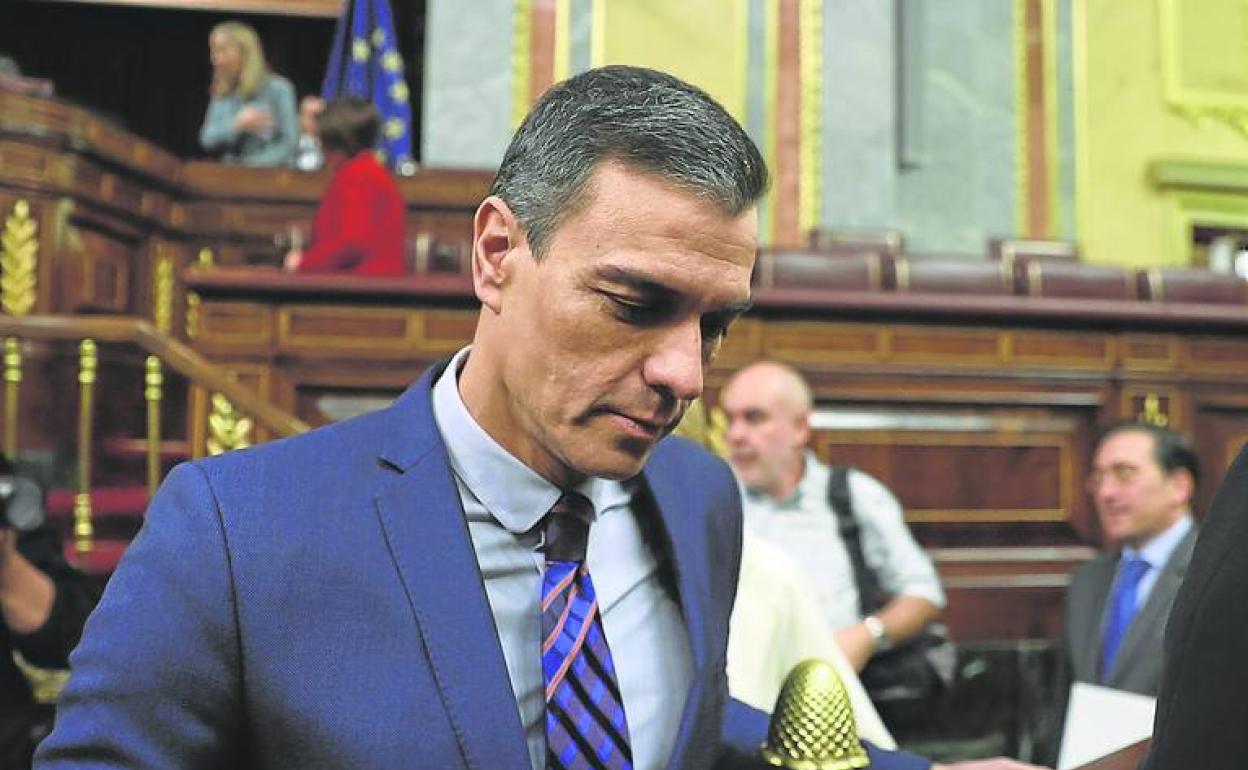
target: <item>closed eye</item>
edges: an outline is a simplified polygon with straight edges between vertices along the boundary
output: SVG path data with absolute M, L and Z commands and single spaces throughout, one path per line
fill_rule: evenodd
M 620 321 L 627 324 L 637 326 L 650 326 L 660 323 L 670 316 L 674 308 L 673 303 L 641 298 L 604 291 L 601 294 L 609 301 L 613 315 Z

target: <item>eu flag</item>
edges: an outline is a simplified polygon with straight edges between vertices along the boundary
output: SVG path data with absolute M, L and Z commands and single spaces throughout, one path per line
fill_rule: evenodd
M 378 110 L 382 121 L 381 144 L 378 151 L 382 161 L 400 174 L 412 174 L 415 168 L 411 152 L 411 113 L 408 88 L 404 76 L 403 59 L 399 52 L 389 0 L 346 0 L 342 14 L 337 23 L 332 50 L 322 89 L 322 97 L 327 101 L 349 96 L 371 100 Z

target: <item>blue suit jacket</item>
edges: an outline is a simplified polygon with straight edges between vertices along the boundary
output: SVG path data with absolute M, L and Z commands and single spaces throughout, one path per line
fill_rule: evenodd
M 430 389 L 440 366 L 427 374 L 388 409 L 291 439 L 179 467 L 172 472 L 151 504 L 143 530 L 127 552 L 71 659 L 73 675 L 61 698 L 55 731 L 38 749 L 38 768 L 453 768 L 508 770 L 530 767 L 523 731 L 446 451 L 432 417 Z M 741 519 L 737 488 L 724 464 L 690 443 L 670 438 L 657 448 L 642 477 L 656 504 L 661 546 L 673 560 L 695 668 L 670 768 L 757 768 L 756 752 L 765 735 L 766 716 L 728 702 L 725 661 L 729 617 L 739 570 Z M 907 756 L 872 753 L 877 769 L 924 767 Z M 721 720 L 730 734 L 721 741 Z
M 526 768 L 529 760 L 519 715 L 445 448 L 432 416 L 430 389 L 437 370 L 429 372 L 388 409 L 297 437 L 179 467 L 172 472 L 151 504 L 145 526 L 120 564 L 72 659 L 73 676 L 62 697 L 56 729 L 40 748 L 38 766 L 162 768 Z M 741 522 L 737 490 L 724 463 L 686 442 L 670 439 L 660 444 L 643 473 L 675 565 L 679 598 L 690 640 L 695 670 L 670 767 L 710 768 L 719 753 L 720 721 L 727 696 L 724 653 L 739 564 Z

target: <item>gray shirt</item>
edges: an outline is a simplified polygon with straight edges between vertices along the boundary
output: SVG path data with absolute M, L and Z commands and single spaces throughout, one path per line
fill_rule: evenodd
M 504 450 L 475 422 L 461 399 L 456 382 L 470 349 L 464 348 L 454 358 L 433 388 L 433 412 L 440 432 L 446 444 L 520 714 L 534 770 L 545 768 L 544 685 L 541 665 L 540 596 L 544 559 L 540 551 L 542 518 L 562 492 Z M 631 503 L 638 482 L 590 478 L 575 488 L 594 502 L 595 518 L 591 525 L 586 558 L 591 573 L 626 712 L 635 767 L 641 770 L 665 768 L 674 746 L 694 668 L 681 609 L 660 584 L 658 565 L 643 538 Z
M 293 85 L 283 77 L 270 73 L 254 96 L 246 100 L 234 95 L 215 96 L 210 102 L 199 136 L 201 145 L 205 150 L 220 154 L 222 160 L 256 166 L 286 166 L 292 161 L 299 133 Z M 273 118 L 273 127 L 262 135 L 249 132 L 239 132 L 234 127 L 234 121 L 239 112 L 247 106 L 255 106 L 267 110 Z
M 840 536 L 836 516 L 828 502 L 829 468 L 807 451 L 804 460 L 804 474 L 792 496 L 779 502 L 765 494 L 747 490 L 743 495 L 745 523 L 751 531 L 783 548 L 815 587 L 831 628 L 839 630 L 860 621 L 858 592 L 848 551 Z M 864 472 L 854 470 L 849 473 L 848 484 L 856 518 L 860 524 L 860 539 L 866 563 L 875 571 L 885 592 L 923 598 L 942 608 L 946 599 L 932 562 L 912 536 L 905 523 L 900 502 L 882 483 Z

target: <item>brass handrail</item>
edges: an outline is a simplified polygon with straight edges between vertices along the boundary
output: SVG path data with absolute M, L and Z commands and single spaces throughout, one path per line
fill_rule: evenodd
M 197 352 L 175 339 L 158 331 L 148 322 L 127 316 L 32 316 L 16 317 L 0 315 L 0 339 L 6 336 L 46 340 L 78 340 L 89 338 L 98 342 L 131 343 L 160 358 L 162 362 L 194 383 L 210 391 L 221 393 L 240 411 L 249 415 L 262 427 L 279 436 L 297 435 L 310 429 L 308 424 L 263 399 L 250 389 L 234 381 Z

